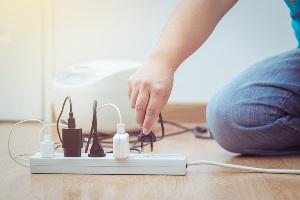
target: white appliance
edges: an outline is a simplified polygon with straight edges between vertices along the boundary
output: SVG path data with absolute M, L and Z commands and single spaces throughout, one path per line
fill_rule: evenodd
M 141 128 L 136 124 L 134 116 L 134 110 L 131 109 L 127 91 L 128 87 L 128 78 L 139 68 L 144 64 L 140 62 L 124 60 L 97 60 L 76 64 L 66 68 L 55 77 L 53 82 L 54 88 L 54 98 L 53 107 L 54 115 L 56 120 L 61 110 L 64 99 L 68 96 L 70 96 L 72 100 L 73 111 L 76 122 L 76 127 L 82 128 L 85 133 L 89 133 L 92 124 L 93 106 L 93 101 L 97 99 L 97 108 L 106 103 L 111 103 L 116 105 L 120 109 L 123 123 L 125 123 L 127 132 L 132 131 L 141 130 Z M 119 118 L 116 109 L 112 107 L 103 107 L 98 113 L 97 117 L 98 127 L 98 131 L 103 132 L 116 132 L 116 124 L 119 123 Z M 62 117 L 67 122 L 69 110 L 69 106 L 67 101 Z

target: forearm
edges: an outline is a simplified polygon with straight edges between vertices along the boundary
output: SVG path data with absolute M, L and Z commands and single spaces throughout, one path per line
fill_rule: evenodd
M 164 29 L 156 46 L 150 55 L 149 59 L 159 60 L 167 64 L 165 66 L 171 67 L 174 72 L 180 64 L 200 47 L 207 39 L 223 16 L 227 13 L 236 2 L 238 0 L 182 0 L 173 12 Z

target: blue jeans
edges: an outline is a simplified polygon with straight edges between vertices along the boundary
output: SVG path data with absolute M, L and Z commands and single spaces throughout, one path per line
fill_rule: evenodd
M 255 155 L 279 155 L 300 154 L 300 49 L 295 49 L 267 59 L 266 59 L 250 67 L 227 85 L 210 100 L 207 107 L 207 118 L 208 126 L 215 140 L 226 150 L 237 153 Z

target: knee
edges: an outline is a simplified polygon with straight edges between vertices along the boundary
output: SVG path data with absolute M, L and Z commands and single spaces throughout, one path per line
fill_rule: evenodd
M 214 138 L 218 143 L 221 147 L 228 151 L 236 153 L 242 153 L 243 148 L 241 143 L 235 141 L 239 138 L 236 137 L 243 137 L 239 135 L 239 131 L 237 127 L 238 126 L 233 126 L 233 123 L 237 123 L 232 121 L 230 114 L 232 107 L 228 107 L 228 105 L 220 105 L 220 102 L 215 102 L 217 101 L 213 100 L 208 103 L 206 111 L 206 116 L 209 129 Z
M 262 148 L 259 140 L 254 133 L 258 126 L 259 128 L 273 122 L 269 115 L 267 110 L 256 105 L 244 102 L 239 99 L 228 97 L 219 96 L 213 98 L 208 104 L 206 112 L 208 126 L 214 138 L 219 144 L 222 147 L 226 150 L 231 152 L 245 154 L 255 154 L 259 148 Z

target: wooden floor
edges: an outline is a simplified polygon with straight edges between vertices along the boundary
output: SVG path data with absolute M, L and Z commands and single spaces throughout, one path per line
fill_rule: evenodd
M 0 199 L 128 199 L 132 200 L 137 199 L 245 199 L 300 199 L 300 175 L 268 174 L 256 173 L 205 165 L 188 167 L 186 176 L 144 175 L 81 175 L 59 174 L 30 174 L 29 168 L 24 167 L 17 164 L 9 157 L 7 146 L 8 134 L 10 129 L 13 124 L 9 123 L 0 123 Z M 187 133 L 180 135 L 167 137 L 161 141 L 154 144 L 154 153 L 161 153 L 182 154 L 187 155 L 189 161 L 196 160 L 209 160 L 244 165 L 267 168 L 279 168 L 300 169 L 300 156 L 270 157 L 254 157 L 242 156 L 224 151 L 214 140 L 196 139 L 192 133 Z M 37 140 L 39 126 L 32 124 L 25 124 L 15 129 L 11 138 L 11 147 L 13 155 L 36 150 L 39 146 Z M 174 131 L 171 127 L 166 127 L 166 132 Z M 194 124 L 187 124 L 190 126 L 196 125 Z M 159 131 L 155 133 L 159 136 Z M 148 150 L 149 146 L 144 148 Z

